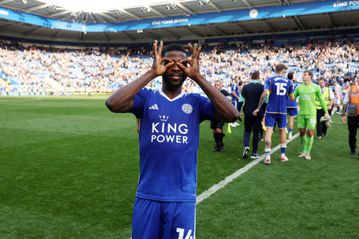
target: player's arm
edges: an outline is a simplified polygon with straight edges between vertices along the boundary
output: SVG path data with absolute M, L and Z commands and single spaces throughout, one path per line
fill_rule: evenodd
M 294 86 L 292 83 L 289 88 L 288 95 L 290 100 L 293 101 L 295 100 L 294 95 Z
M 287 95 L 288 95 L 289 99 L 289 100 L 294 101 L 295 99 L 294 95 L 294 91 L 291 85 L 290 88 L 288 89 L 290 89 Z
M 345 123 L 346 122 L 346 118 L 347 104 L 343 104 L 342 111 L 342 122 Z
M 293 92 L 292 94 L 289 94 L 289 99 L 292 101 L 296 100 L 295 99 Z
M 342 122 L 345 123 L 346 121 L 346 117 L 347 107 L 350 101 L 349 96 L 349 89 L 348 89 L 344 97 L 342 112 Z
M 268 89 L 264 89 L 264 90 L 260 98 L 260 100 L 257 107 L 253 112 L 252 114 L 256 116 L 257 114 L 258 116 L 258 113 L 263 105 L 268 95 L 269 91 Z
M 231 95 L 237 99 L 238 101 L 239 97 L 236 93 L 235 90 L 235 89 L 235 87 L 231 93 Z
M 245 92 L 245 87 L 243 87 L 242 93 L 239 98 L 238 103 L 238 110 L 240 113 L 245 102 L 245 97 L 244 99 L 243 95 Z
M 199 47 L 196 43 L 193 47 L 190 43 L 189 47 L 192 52 L 192 55 L 190 59 L 186 59 L 176 64 L 185 72 L 185 74 L 197 83 L 212 102 L 214 109 L 216 113 L 216 119 L 227 122 L 232 122 L 236 121 L 240 114 L 237 111 L 222 93 L 220 92 L 207 81 L 201 74 L 199 68 L 199 56 L 201 51 L 201 47 Z M 188 67 L 184 67 L 184 63 L 188 63 L 189 65 Z
M 137 79 L 123 87 L 118 90 L 109 97 L 105 103 L 108 109 L 113 112 L 120 113 L 130 112 L 133 108 L 133 100 L 136 94 L 151 81 L 165 72 L 169 66 L 170 66 L 174 63 L 170 60 L 161 57 L 163 46 L 162 40 L 158 47 L 156 40 L 153 44 L 153 51 L 154 59 L 153 63 L 152 68 L 145 73 Z M 165 66 L 164 63 L 165 60 L 169 62 Z

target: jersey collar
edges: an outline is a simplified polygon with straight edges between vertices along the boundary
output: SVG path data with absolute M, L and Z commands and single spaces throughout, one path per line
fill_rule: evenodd
M 171 99 L 161 90 L 163 89 L 159 89 L 159 93 L 165 98 L 169 101 L 171 101 L 171 102 L 176 100 L 180 98 L 184 95 L 184 92 L 182 92 L 177 96 L 175 98 Z

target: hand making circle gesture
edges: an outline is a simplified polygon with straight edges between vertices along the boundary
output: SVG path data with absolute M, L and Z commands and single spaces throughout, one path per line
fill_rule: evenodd
M 165 58 L 162 57 L 163 43 L 163 41 L 160 41 L 159 47 L 156 39 L 155 42 L 153 44 L 153 54 L 154 58 L 153 62 L 152 69 L 155 73 L 158 76 L 163 75 L 169 67 L 173 65 L 174 63 L 171 59 Z M 168 62 L 166 65 L 163 63 Z
M 196 43 L 193 47 L 192 44 L 188 44 L 188 46 L 192 53 L 192 56 L 177 63 L 178 66 L 184 71 L 187 76 L 194 80 L 195 80 L 200 76 L 199 57 L 202 50 L 202 48 L 197 44 Z

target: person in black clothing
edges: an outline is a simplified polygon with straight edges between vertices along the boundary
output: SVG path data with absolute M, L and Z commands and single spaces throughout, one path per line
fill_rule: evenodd
M 349 132 L 348 136 L 349 141 L 350 153 L 353 157 L 358 157 L 359 160 L 359 152 L 358 155 L 356 151 L 357 145 L 356 147 L 357 139 L 357 133 L 359 126 L 359 88 L 358 81 L 354 80 L 350 82 L 350 85 L 346 91 L 343 104 L 342 117 L 342 122 L 345 123 L 347 122 L 348 128 L 348 132 Z
M 252 148 L 252 153 L 251 158 L 255 159 L 260 157 L 257 151 L 260 138 L 261 121 L 263 117 L 265 109 L 264 105 L 256 117 L 252 113 L 257 107 L 262 94 L 264 90 L 264 86 L 259 82 L 260 72 L 256 70 L 251 73 L 251 82 L 244 86 L 242 90 L 241 96 L 239 102 L 239 109 L 240 111 L 244 103 L 243 111 L 244 113 L 244 148 L 243 157 L 244 159 L 248 158 L 250 149 L 249 145 L 251 132 L 253 131 Z
M 211 120 L 211 128 L 213 131 L 213 133 L 215 144 L 213 151 L 216 152 L 223 152 L 224 150 L 224 146 L 223 139 L 225 135 L 223 132 L 223 130 L 224 122 L 222 121 Z M 221 81 L 220 80 L 216 80 L 214 84 L 215 88 L 220 91 L 223 95 L 227 97 L 231 95 L 224 89 L 223 90 L 223 85 Z

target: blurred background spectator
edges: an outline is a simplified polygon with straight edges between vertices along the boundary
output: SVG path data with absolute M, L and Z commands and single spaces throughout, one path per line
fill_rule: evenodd
M 61 95 L 109 93 L 135 79 L 152 65 L 151 55 L 149 49 L 120 50 L 115 48 L 72 49 L 25 46 L 8 42 L 0 42 L 0 95 Z M 323 78 L 331 85 L 345 86 L 344 80 L 359 78 L 359 43 L 336 40 L 322 40 L 299 45 L 288 45 L 276 46 L 270 42 L 258 44 L 248 43 L 241 43 L 234 46 L 226 46 L 206 47 L 201 59 L 201 70 L 208 80 L 212 82 L 216 79 L 220 79 L 223 83 L 224 87 L 230 91 L 230 84 L 236 80 L 248 81 L 250 70 L 259 70 L 263 80 L 272 74 L 273 66 L 279 62 L 287 65 L 291 71 L 295 71 L 299 80 L 302 70 L 312 70 L 316 79 Z M 189 92 L 200 92 L 199 87 L 189 80 L 185 82 L 184 89 Z M 161 78 L 151 82 L 150 87 L 159 87 Z

